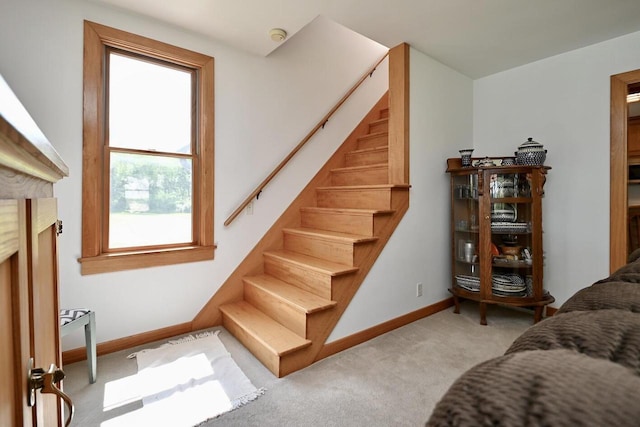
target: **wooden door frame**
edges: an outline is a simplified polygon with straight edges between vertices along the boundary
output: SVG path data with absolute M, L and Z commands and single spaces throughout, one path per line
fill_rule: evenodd
M 627 229 L 628 207 L 627 181 L 628 176 L 627 140 L 628 106 L 626 101 L 629 84 L 640 83 L 640 69 L 611 76 L 611 85 L 610 100 L 611 104 L 610 119 L 610 272 L 614 271 L 626 263 L 628 254 L 628 233 Z

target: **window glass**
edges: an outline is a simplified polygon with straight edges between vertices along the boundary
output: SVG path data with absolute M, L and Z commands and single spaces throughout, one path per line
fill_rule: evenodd
M 109 145 L 113 147 L 179 153 L 190 153 L 192 136 L 192 82 L 191 73 L 173 67 L 163 66 L 156 63 L 137 59 L 111 52 L 109 63 Z
M 188 243 L 193 242 L 192 229 L 192 160 L 160 156 L 120 153 L 115 152 L 110 155 L 110 200 L 109 223 L 109 249 L 169 244 Z
M 192 160 L 190 156 L 192 143 L 192 82 L 191 73 L 167 64 L 110 51 L 108 81 L 108 141 L 110 172 L 109 219 L 108 226 L 108 250 L 164 245 L 189 244 L 193 242 L 192 223 Z

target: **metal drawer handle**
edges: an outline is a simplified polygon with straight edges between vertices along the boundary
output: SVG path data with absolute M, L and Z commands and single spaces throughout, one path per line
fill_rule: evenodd
M 28 406 L 34 406 L 36 401 L 35 396 L 36 390 L 41 389 L 41 393 L 53 393 L 62 399 L 68 407 L 68 417 L 64 427 L 69 426 L 73 418 L 74 412 L 74 406 L 70 397 L 58 388 L 55 384 L 65 378 L 65 373 L 59 368 L 55 364 L 51 364 L 49 368 L 46 372 L 41 368 L 32 368 L 33 364 L 33 358 L 29 360 L 28 385 L 29 394 L 28 399 Z

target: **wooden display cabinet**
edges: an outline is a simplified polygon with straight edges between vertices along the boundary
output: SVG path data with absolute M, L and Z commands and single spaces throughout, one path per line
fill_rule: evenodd
M 480 305 L 480 323 L 486 326 L 486 310 L 488 304 L 533 308 L 534 322 L 541 321 L 544 307 L 555 300 L 543 287 L 543 260 L 542 203 L 546 174 L 550 167 L 517 165 L 499 166 L 503 158 L 493 158 L 495 165 L 477 166 L 478 159 L 473 160 L 474 167 L 462 167 L 460 158 L 449 158 L 447 162 L 447 171 L 450 175 L 451 197 L 451 254 L 452 270 L 450 291 L 454 296 L 455 313 L 460 313 L 460 299 L 478 301 Z

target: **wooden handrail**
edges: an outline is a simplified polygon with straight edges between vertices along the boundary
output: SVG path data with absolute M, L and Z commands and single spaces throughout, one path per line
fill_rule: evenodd
M 318 123 L 298 144 L 279 164 L 234 211 L 224 223 L 227 227 L 243 210 L 282 169 L 295 154 L 313 137 L 315 133 L 327 123 L 329 119 L 368 77 L 371 77 L 376 69 L 389 54 L 388 51 L 368 72 L 361 77 L 358 81 L 338 102 Z

